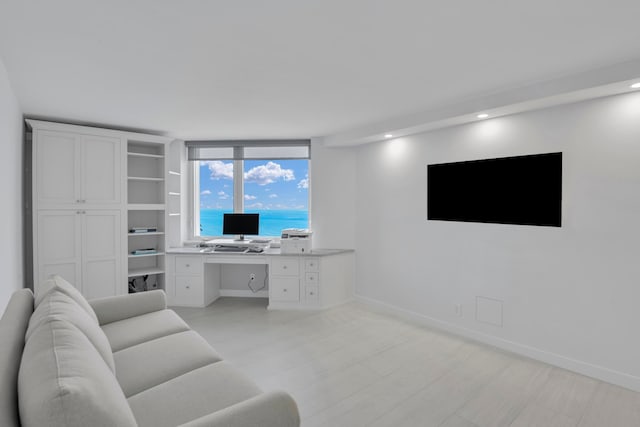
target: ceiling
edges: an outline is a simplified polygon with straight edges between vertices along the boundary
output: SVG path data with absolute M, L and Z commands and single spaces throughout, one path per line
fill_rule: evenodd
M 541 82 L 557 80 L 640 58 L 640 1 L 544 0 L 533 1 L 501 0 L 476 1 L 374 0 L 179 0 L 1 0 L 0 5 L 0 54 L 23 112 L 29 116 L 150 130 L 186 139 L 295 138 L 348 136 L 356 130 L 404 117 L 419 117 L 415 114 L 473 100 L 472 105 L 492 94 L 506 92 Z

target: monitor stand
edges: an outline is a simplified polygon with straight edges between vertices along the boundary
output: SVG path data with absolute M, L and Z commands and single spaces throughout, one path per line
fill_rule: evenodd
M 245 235 L 239 235 L 239 238 L 234 240 L 234 242 L 243 242 L 245 241 L 244 236 Z

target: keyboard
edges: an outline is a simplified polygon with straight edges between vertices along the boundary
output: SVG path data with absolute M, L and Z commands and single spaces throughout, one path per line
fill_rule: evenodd
M 214 247 L 214 251 L 217 252 L 223 252 L 240 253 L 244 253 L 247 249 L 247 247 L 243 247 L 227 245 L 215 245 Z

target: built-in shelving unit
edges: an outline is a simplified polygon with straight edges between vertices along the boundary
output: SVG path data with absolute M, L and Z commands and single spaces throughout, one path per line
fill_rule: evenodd
M 166 141 L 140 141 L 129 140 L 127 146 L 127 229 L 128 251 L 127 255 L 128 271 L 127 277 L 137 291 L 159 288 L 165 288 L 165 270 L 166 222 L 167 205 L 165 196 L 166 190 Z M 153 248 L 156 252 L 151 253 L 133 254 L 135 250 Z M 148 228 L 155 231 L 143 232 L 130 232 L 135 228 Z

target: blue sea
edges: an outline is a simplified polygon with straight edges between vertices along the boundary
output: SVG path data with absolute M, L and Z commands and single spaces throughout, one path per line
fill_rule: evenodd
M 304 210 L 265 210 L 258 212 L 260 215 L 259 230 L 261 236 L 280 236 L 283 229 L 288 228 L 300 228 L 304 229 L 308 228 L 308 211 Z M 201 235 L 206 236 L 222 236 L 222 232 L 223 214 L 230 212 L 225 210 L 207 209 L 201 209 L 200 214 Z M 247 210 L 246 213 L 256 213 Z

